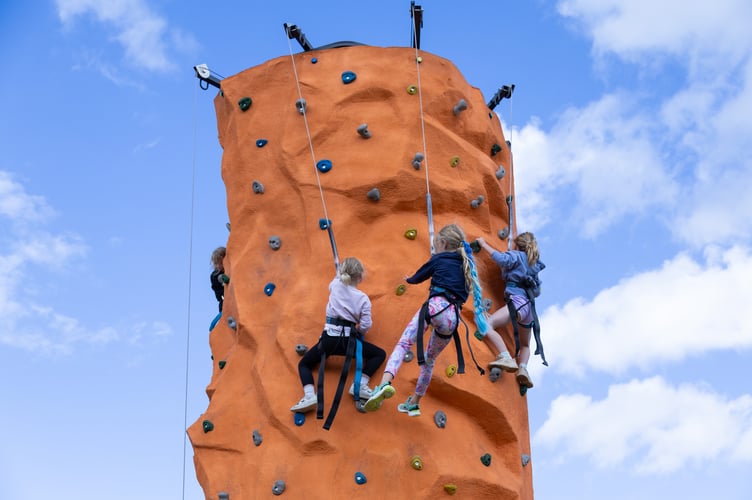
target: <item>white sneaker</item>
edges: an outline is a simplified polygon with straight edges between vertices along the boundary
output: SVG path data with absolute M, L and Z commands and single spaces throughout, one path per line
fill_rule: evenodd
M 533 388 L 534 386 L 528 372 L 525 367 L 519 367 L 519 370 L 517 372 L 516 378 L 520 386 L 524 386 L 528 388 Z
M 499 355 L 496 359 L 488 363 L 489 368 L 497 367 L 505 371 L 510 372 L 514 372 L 518 370 L 518 366 L 515 360 L 509 356 L 505 356 Z
M 369 399 L 372 395 L 372 390 L 366 385 L 361 384 L 359 392 L 359 395 L 360 399 Z M 350 395 L 354 395 L 354 382 L 350 387 L 348 392 Z
M 315 394 L 310 396 L 306 395 L 295 405 L 289 409 L 294 412 L 299 412 L 303 413 L 314 410 L 317 406 L 317 398 Z

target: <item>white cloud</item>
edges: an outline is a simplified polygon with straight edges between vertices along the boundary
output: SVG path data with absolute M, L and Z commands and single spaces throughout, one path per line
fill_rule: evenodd
M 16 181 L 12 175 L 8 172 L 0 170 L 0 215 L 10 219 L 15 223 L 31 222 L 36 221 L 43 221 L 54 215 L 54 211 L 49 207 L 43 197 L 28 194 L 22 185 Z
M 579 376 L 589 370 L 620 374 L 633 367 L 644 368 L 669 361 L 678 361 L 690 356 L 700 356 L 705 352 L 722 349 L 752 349 L 752 325 L 746 316 L 752 300 L 752 255 L 748 249 L 736 247 L 725 251 L 715 248 L 706 251 L 705 262 L 697 262 L 685 254 L 678 255 L 658 269 L 644 272 L 622 280 L 616 285 L 600 292 L 591 300 L 576 298 L 563 305 L 550 307 L 541 316 L 541 324 L 545 326 L 544 340 L 551 366 L 545 371 L 534 365 L 533 370 L 544 372 L 554 370 Z
M 169 31 L 167 21 L 162 17 L 154 12 L 144 0 L 56 0 L 59 17 L 64 24 L 71 24 L 76 18 L 90 14 L 99 22 L 112 26 L 116 30 L 113 38 L 119 42 L 125 51 L 126 59 L 135 66 L 139 66 L 148 70 L 167 71 L 174 69 L 174 64 L 170 61 L 169 51 L 173 48 L 171 43 L 179 43 L 178 49 L 183 50 L 195 47 L 196 43 L 190 35 Z
M 560 396 L 552 402 L 545 422 L 533 437 L 533 445 L 553 449 L 562 460 L 570 456 L 586 456 L 600 468 L 616 468 L 624 464 L 631 465 L 634 472 L 642 474 L 663 474 L 672 472 L 688 465 L 700 466 L 708 461 L 722 461 L 735 462 L 752 460 L 752 397 L 746 394 L 732 401 L 711 392 L 705 387 L 693 385 L 672 386 L 658 376 L 641 381 L 636 380 L 610 387 L 607 395 L 602 401 L 595 401 L 589 396 L 578 394 Z

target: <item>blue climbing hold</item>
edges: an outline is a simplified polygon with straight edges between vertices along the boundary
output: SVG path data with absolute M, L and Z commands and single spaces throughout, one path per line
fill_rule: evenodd
M 365 476 L 362 472 L 356 472 L 354 478 L 355 478 L 355 482 L 360 485 L 364 484 L 367 482 L 367 478 Z
M 321 230 L 325 230 L 329 228 L 331 224 L 331 220 L 325 219 L 319 219 L 319 226 Z
M 318 161 L 316 166 L 319 171 L 323 173 L 325 173 L 332 169 L 332 163 L 331 161 L 327 159 L 323 159 L 323 160 Z
M 274 291 L 276 287 L 275 284 L 270 282 L 264 288 L 264 292 L 267 296 L 271 296 Z
M 353 82 L 357 77 L 355 73 L 351 71 L 346 71 L 344 72 L 343 72 L 341 77 L 344 84 L 349 84 Z
M 305 420 L 305 414 L 301 412 L 296 412 L 294 415 L 294 422 L 296 426 L 301 426 L 304 424 Z
M 311 59 L 311 63 L 314 64 L 316 64 L 318 61 L 318 59 L 314 57 L 314 58 Z
M 260 148 L 264 146 L 268 143 L 268 140 L 264 139 L 258 139 L 256 142 L 256 146 Z

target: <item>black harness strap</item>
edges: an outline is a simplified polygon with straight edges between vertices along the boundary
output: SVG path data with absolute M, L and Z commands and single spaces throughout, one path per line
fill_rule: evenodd
M 540 334 L 540 324 L 535 305 L 535 298 L 530 290 L 525 289 L 526 295 L 530 306 L 533 319 L 532 328 L 536 345 L 535 355 L 540 355 L 544 365 L 548 367 L 548 362 L 546 361 Z M 519 324 L 517 318 L 518 312 L 511 298 L 511 295 L 506 295 L 505 299 L 509 312 L 514 334 L 515 346 L 515 358 L 519 353 L 520 346 L 519 333 Z
M 329 413 L 323 427 L 327 430 L 329 430 L 336 415 L 344 389 L 349 371 L 351 362 L 356 352 L 361 353 L 356 348 L 358 342 L 360 342 L 359 334 L 355 327 L 355 323 L 338 318 L 333 318 L 327 317 L 326 323 L 342 327 L 342 331 L 340 338 L 344 338 L 344 328 L 349 326 L 350 330 L 348 343 L 346 349 L 345 359 L 339 381 Z M 323 419 L 324 413 L 324 394 L 325 364 L 327 353 L 322 349 L 318 378 L 317 407 L 317 419 Z M 325 329 L 322 335 L 328 335 Z

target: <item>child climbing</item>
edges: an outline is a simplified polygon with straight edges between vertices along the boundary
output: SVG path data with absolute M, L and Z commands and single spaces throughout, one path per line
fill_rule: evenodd
M 381 381 L 364 407 L 368 411 L 375 411 L 380 408 L 384 399 L 393 397 L 395 390 L 391 383 L 397 373 L 406 354 L 416 342 L 420 371 L 414 393 L 398 406 L 398 411 L 413 416 L 420 416 L 420 400 L 425 395 L 432 376 L 434 364 L 438 356 L 449 343 L 456 331 L 460 320 L 460 310 L 472 289 L 476 302 L 476 321 L 485 321 L 481 311 L 481 294 L 471 250 L 460 227 L 454 223 L 441 228 L 434 241 L 436 252 L 413 276 L 406 278 L 408 284 L 417 284 L 431 278 L 428 299 L 409 322 L 388 360 Z M 432 325 L 433 330 L 423 353 L 423 333 Z
M 218 303 L 219 312 L 222 313 L 223 303 L 224 285 L 220 278 L 224 273 L 224 267 L 223 262 L 226 255 L 226 249 L 224 246 L 220 246 L 213 251 L 211 257 L 211 263 L 213 267 L 210 277 L 211 288 L 213 290 Z
M 530 330 L 536 327 L 536 316 L 534 306 L 534 299 L 540 292 L 540 281 L 537 274 L 546 267 L 539 259 L 539 251 L 536 239 L 532 233 L 526 232 L 517 236 L 514 240 L 515 250 L 500 252 L 489 245 L 482 237 L 477 239 L 480 247 L 488 252 L 493 260 L 502 268 L 501 278 L 506 282 L 505 293 L 506 305 L 491 315 L 489 319 L 490 327 L 486 335 L 499 353 L 496 359 L 489 363 L 490 368 L 497 367 L 508 372 L 516 372 L 516 377 L 519 384 L 532 389 L 533 384 L 526 367 L 530 357 Z M 509 353 L 502 338 L 495 330 L 508 324 L 511 321 L 515 330 L 515 343 L 519 342 L 518 363 Z M 535 337 L 541 355 L 546 365 L 539 338 Z M 514 319 L 510 314 L 510 309 L 516 313 Z
M 339 266 L 338 274 L 329 285 L 330 296 L 326 308 L 326 323 L 317 344 L 308 351 L 299 362 L 298 367 L 301 382 L 303 386 L 304 396 L 299 402 L 291 407 L 292 412 L 307 412 L 317 408 L 317 396 L 315 392 L 312 370 L 321 361 L 322 355 L 346 355 L 350 335 L 364 336 L 372 326 L 371 305 L 369 297 L 356 287 L 364 278 L 364 269 L 362 264 L 357 258 L 347 257 Z M 368 385 L 370 379 L 386 358 L 386 352 L 377 346 L 362 340 L 362 356 L 364 362 L 360 379 L 359 395 L 362 400 L 371 397 L 371 390 Z M 353 383 L 349 390 L 349 395 L 354 395 L 355 388 Z

